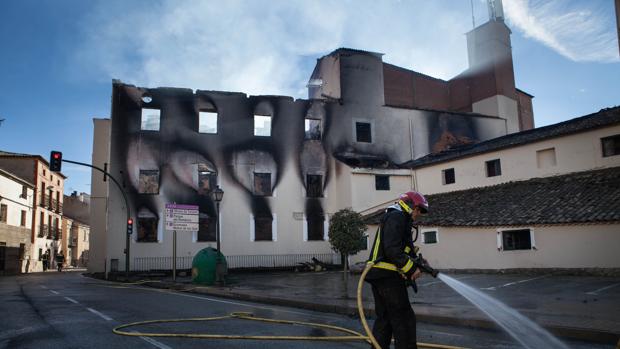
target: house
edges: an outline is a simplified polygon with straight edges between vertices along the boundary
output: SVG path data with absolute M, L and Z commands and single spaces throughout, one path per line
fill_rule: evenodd
M 31 230 L 33 210 L 34 185 L 31 183 L 7 171 L 0 169 L 0 275 L 11 275 L 28 272 L 29 268 L 31 244 Z

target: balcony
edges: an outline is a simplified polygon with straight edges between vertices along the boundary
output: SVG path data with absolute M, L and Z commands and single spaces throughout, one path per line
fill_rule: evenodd
M 49 208 L 50 211 L 57 211 L 58 203 L 58 201 L 54 199 L 50 199 L 50 203 Z
M 48 225 L 43 224 L 45 225 L 39 225 L 39 231 L 37 236 L 42 238 L 49 234 L 49 229 Z
M 62 237 L 62 232 L 60 228 L 54 228 L 52 233 L 53 235 L 53 239 L 56 240 L 60 240 Z
M 78 238 L 76 237 L 71 237 L 68 242 L 68 247 L 77 247 Z
M 42 207 L 47 207 L 49 202 L 50 197 L 49 196 L 45 194 L 41 194 L 39 204 Z
M 58 201 L 56 209 L 56 213 L 61 214 L 63 213 L 63 205 L 60 201 L 59 203 Z

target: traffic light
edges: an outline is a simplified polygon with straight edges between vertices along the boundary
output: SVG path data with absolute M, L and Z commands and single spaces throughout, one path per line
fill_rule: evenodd
M 133 219 L 129 218 L 127 222 L 127 234 L 130 235 L 132 234 L 133 228 Z
M 60 172 L 61 170 L 62 156 L 62 152 L 55 151 L 51 151 L 50 160 L 50 171 L 55 172 Z

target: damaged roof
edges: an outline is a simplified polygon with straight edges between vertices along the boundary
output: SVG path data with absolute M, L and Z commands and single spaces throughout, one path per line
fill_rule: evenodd
M 551 138 L 568 135 L 620 123 L 620 106 L 603 109 L 598 112 L 569 120 L 559 123 L 547 126 L 510 134 L 485 141 L 461 146 L 437 153 L 427 155 L 423 157 L 400 164 L 404 168 L 414 169 L 463 157 L 480 154 L 524 144 L 531 143 Z
M 430 208 L 429 213 L 420 219 L 420 225 L 429 226 L 460 226 L 464 227 L 491 226 L 565 225 L 570 224 L 620 223 L 620 166 L 605 169 L 571 173 L 571 174 L 533 179 L 459 191 L 431 195 L 427 196 Z M 384 210 L 380 210 L 364 216 L 366 224 L 378 224 Z

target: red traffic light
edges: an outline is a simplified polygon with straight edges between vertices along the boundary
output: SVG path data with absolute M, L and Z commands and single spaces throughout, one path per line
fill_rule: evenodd
M 50 171 L 55 172 L 59 172 L 61 171 L 62 159 L 62 152 L 56 151 L 51 151 L 50 158 Z
M 133 219 L 129 218 L 131 219 L 128 219 L 127 223 L 128 225 L 132 225 L 133 223 Z
M 54 159 L 59 159 L 60 157 L 60 153 L 56 152 L 55 151 L 52 155 Z

